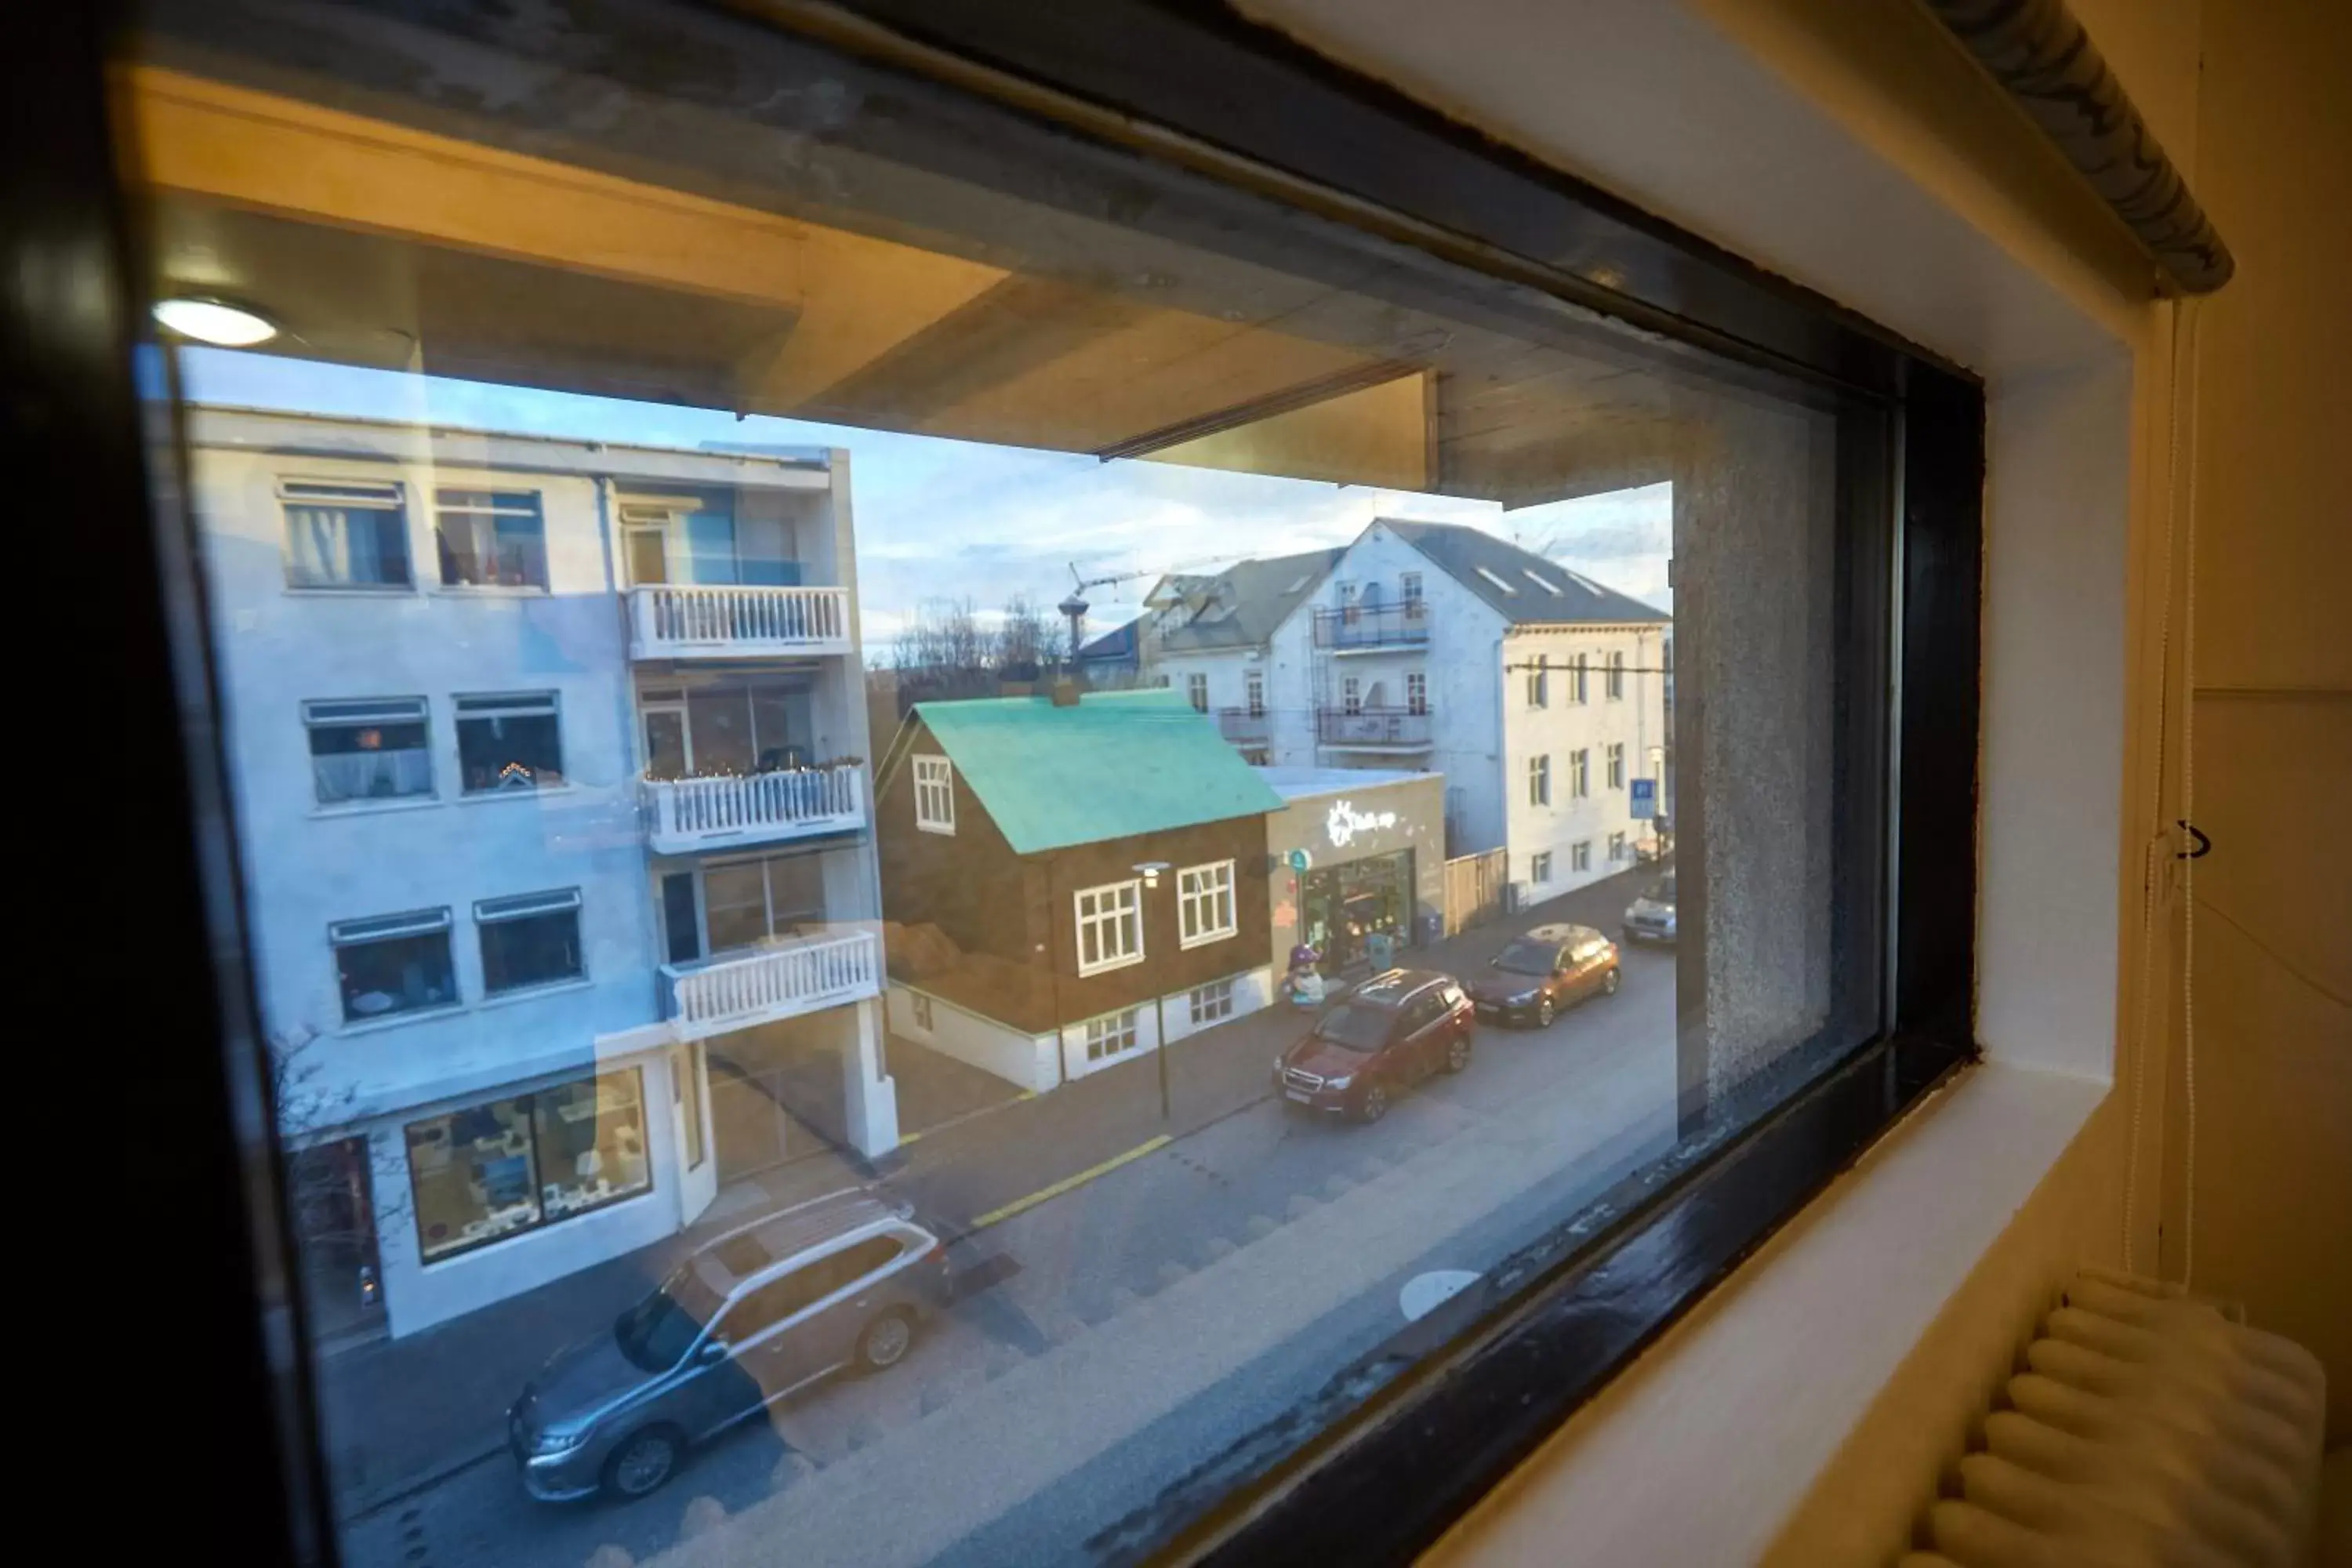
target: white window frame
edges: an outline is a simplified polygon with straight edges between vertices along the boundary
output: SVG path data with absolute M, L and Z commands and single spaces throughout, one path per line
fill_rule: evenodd
M 1223 1021 L 1234 1016 L 1235 1002 L 1235 981 L 1231 976 L 1192 988 L 1187 996 L 1191 1026 L 1197 1027 Z
M 1580 705 L 1589 702 L 1589 654 L 1580 653 L 1575 655 L 1571 662 L 1572 675 L 1570 701 Z
M 1606 700 L 1613 701 L 1622 700 L 1624 693 L 1624 678 L 1626 671 L 1626 660 L 1623 651 L 1613 651 L 1607 655 L 1604 687 Z
M 952 763 L 942 754 L 917 754 L 911 759 L 916 826 L 922 831 L 950 836 L 956 833 Z
M 1342 688 L 1343 712 L 1349 715 L 1360 715 L 1363 710 L 1361 686 L 1360 678 L 1351 675 L 1344 678 Z
M 1191 672 L 1186 677 L 1188 700 L 1196 712 L 1205 713 L 1208 710 L 1208 678 L 1204 672 Z
M 437 487 L 433 490 L 432 511 L 436 586 L 443 591 L 459 593 L 498 593 L 543 595 L 551 593 L 551 553 L 549 547 L 542 492 L 537 489 L 501 489 L 488 486 L 453 485 Z M 444 517 L 527 518 L 539 521 L 539 574 L 546 581 L 529 584 L 487 584 L 448 581 L 446 562 L 442 559 Z M 482 506 L 464 504 L 450 498 L 477 495 L 485 498 Z M 516 497 L 528 497 L 528 505 L 515 503 Z
M 1612 863 L 1620 862 L 1627 858 L 1627 836 L 1622 830 L 1610 834 L 1607 845 L 1608 858 Z
M 1234 859 L 1186 867 L 1178 872 L 1180 948 L 1187 950 L 1234 937 L 1238 931 L 1238 897 Z M 1222 925 L 1210 923 L 1215 919 L 1221 895 L 1223 910 Z
M 1533 884 L 1549 884 L 1553 879 L 1553 856 L 1550 850 L 1532 853 L 1529 858 L 1529 881 Z
M 1622 742 L 1612 742 L 1606 744 L 1604 754 L 1606 788 L 1621 791 L 1625 785 L 1625 747 Z
M 1142 880 L 1138 878 L 1076 890 L 1073 895 L 1074 922 L 1074 952 L 1078 974 L 1083 977 L 1139 963 L 1146 958 L 1141 910 Z M 1088 931 L 1097 933 L 1097 959 L 1090 963 L 1086 957 Z M 1112 945 L 1112 936 L 1132 937 L 1132 947 Z
M 1245 673 L 1245 706 L 1248 716 L 1252 718 L 1261 718 L 1265 716 L 1265 678 L 1263 672 L 1253 670 Z
M 1570 753 L 1570 798 L 1584 799 L 1590 797 L 1590 748 L 1579 748 Z
M 1407 710 L 1410 714 L 1425 717 L 1429 712 L 1426 673 L 1413 670 L 1406 675 Z
M 1529 805 L 1535 807 L 1549 807 L 1551 804 L 1551 760 L 1549 752 L 1529 757 L 1528 766 L 1528 797 Z
M 1591 842 L 1588 839 L 1577 841 L 1571 845 L 1571 871 L 1579 873 L 1590 872 L 1591 867 Z
M 1527 671 L 1525 687 L 1527 706 L 1531 709 L 1544 709 L 1549 707 L 1549 669 L 1540 664 Z
M 274 489 L 279 507 L 279 531 L 285 582 L 290 592 L 415 594 L 422 583 L 417 569 L 415 542 L 411 533 L 406 487 L 404 482 L 318 477 L 280 477 Z M 405 575 L 403 581 L 380 583 L 306 575 L 298 570 L 289 508 L 362 510 L 389 514 L 396 519 Z
M 1400 583 L 1401 600 L 1408 618 L 1415 618 L 1421 614 L 1424 603 L 1423 575 L 1418 570 L 1401 573 Z
M 1089 1066 L 1104 1065 L 1144 1048 L 1139 1033 L 1140 1007 L 1129 1007 L 1085 1021 L 1080 1026 L 1082 1053 Z
M 578 985 L 590 979 L 586 961 L 587 946 L 581 916 L 584 905 L 581 889 L 575 887 L 478 900 L 472 906 L 478 955 L 483 963 L 483 990 L 485 996 L 507 997 L 541 990 Z M 487 954 L 480 952 L 483 927 L 562 912 L 573 914 L 577 967 L 571 974 L 491 989 L 488 980 Z
M 306 762 L 317 754 L 311 750 L 312 737 L 318 731 L 378 728 L 397 724 L 418 724 L 425 728 L 424 757 L 426 774 L 425 789 L 390 795 L 348 795 L 331 800 L 319 800 L 315 767 L 310 792 L 314 805 L 320 811 L 351 811 L 438 801 L 438 771 L 434 765 L 434 741 L 429 700 L 421 698 L 326 699 L 305 700 L 301 705 Z
M 924 993 L 908 991 L 910 1018 L 913 1026 L 928 1033 L 935 1030 L 935 1016 L 932 998 Z

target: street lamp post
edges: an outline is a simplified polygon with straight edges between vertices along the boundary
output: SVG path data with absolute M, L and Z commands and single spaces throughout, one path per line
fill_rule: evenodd
M 1164 997 L 1156 980 L 1154 985 L 1155 1022 L 1155 1053 L 1162 1121 L 1171 1120 L 1170 1079 L 1166 1046 Z M 1142 878 L 1146 893 L 1155 889 L 1161 875 L 1171 868 L 1170 863 L 1157 860 L 1135 864 L 1131 868 Z M 1143 910 L 1139 908 L 1139 922 L 1143 920 Z

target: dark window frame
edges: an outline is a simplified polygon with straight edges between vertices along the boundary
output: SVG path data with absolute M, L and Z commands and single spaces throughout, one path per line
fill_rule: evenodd
M 1102 0 L 1088 8 L 977 0 L 849 0 L 845 8 L 782 14 L 831 45 L 1133 151 L 1186 165 L 1649 329 L 1672 341 L 1840 391 L 1842 616 L 1898 627 L 1894 645 L 1839 667 L 1843 714 L 1892 776 L 1835 780 L 1843 800 L 1887 788 L 1888 872 L 1883 888 L 1842 881 L 1832 925 L 1850 937 L 1889 896 L 1885 1010 L 1877 1037 L 1833 1063 L 1794 1059 L 1741 1092 L 1778 1095 L 1768 1109 L 1685 1099 L 1682 1149 L 1570 1246 L 1556 1233 L 1416 1328 L 1422 1357 L 1318 1439 L 1272 1450 L 1259 1433 L 1096 1544 L 1112 1558 L 1160 1553 L 1237 1562 L 1409 1560 L 1934 1087 L 1970 1060 L 1984 397 L 1973 377 L 1852 313 L 1214 6 L 1175 0 Z M 21 398 L 47 417 L 41 466 L 80 488 L 86 551 L 101 533 L 121 564 L 115 653 L 128 705 L 188 742 L 173 768 L 142 773 L 118 854 L 140 855 L 160 910 L 192 940 L 155 945 L 154 979 L 214 1021 L 219 1050 L 179 1049 L 155 1059 L 141 1157 L 197 1199 L 154 1258 L 219 1331 L 197 1388 L 217 1440 L 167 1479 L 167 1493 L 288 1521 L 282 1538 L 255 1529 L 247 1552 L 260 1562 L 308 1560 L 331 1542 L 307 1368 L 269 1353 L 264 1312 L 289 1311 L 301 1336 L 302 1302 L 264 1300 L 255 1259 L 288 1268 L 283 1192 L 244 1141 L 272 1123 L 255 1041 L 240 893 L 203 872 L 235 865 L 174 408 L 139 397 L 148 276 L 119 195 L 104 87 L 105 45 L 122 17 L 98 6 L 68 9 L 25 31 L 11 59 L 12 110 L 48 150 L 5 247 L 16 276 L 63 276 L 49 260 L 71 253 L 77 289 L 102 289 L 111 309 L 75 312 L 29 289 L 5 307 L 32 351 Z M 1578 258 L 1606 251 L 1621 281 L 1606 288 L 1580 274 Z M 169 363 L 147 355 L 143 368 L 168 392 Z M 1683 802 L 1680 840 L 1699 842 Z

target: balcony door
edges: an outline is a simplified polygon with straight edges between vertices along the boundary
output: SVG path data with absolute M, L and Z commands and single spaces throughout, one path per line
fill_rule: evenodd
M 703 683 L 642 690 L 639 697 L 646 776 L 656 780 L 745 775 L 809 766 L 814 763 L 809 688 L 805 682 L 773 680 Z

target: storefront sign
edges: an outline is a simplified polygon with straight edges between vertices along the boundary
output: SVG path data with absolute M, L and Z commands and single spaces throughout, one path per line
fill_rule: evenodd
M 1393 828 L 1398 819 L 1394 812 L 1366 813 L 1356 811 L 1350 800 L 1341 799 L 1332 805 L 1326 818 L 1327 837 L 1334 848 L 1346 847 L 1359 833 Z

